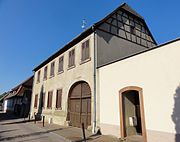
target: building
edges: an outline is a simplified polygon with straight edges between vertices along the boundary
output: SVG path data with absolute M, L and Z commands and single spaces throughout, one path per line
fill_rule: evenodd
M 0 111 L 4 111 L 4 99 L 7 95 L 9 93 L 4 92 L 4 93 L 0 95 Z
M 99 72 L 98 85 L 100 97 L 100 119 L 101 129 L 103 133 L 108 134 L 112 134 L 118 136 L 125 137 L 139 133 L 149 142 L 155 142 L 159 141 L 168 142 L 180 142 L 180 109 L 179 111 L 180 103 L 180 66 L 179 62 L 180 58 L 179 54 L 180 52 L 180 38 L 177 39 L 158 46 L 147 51 L 144 51 L 137 54 L 132 55 L 125 59 L 120 60 L 111 64 L 104 66 L 98 69 Z
M 50 120 L 54 123 L 65 125 L 69 125 L 77 127 L 81 127 L 81 123 L 84 123 L 86 128 L 92 129 L 94 133 L 99 128 L 103 130 L 111 127 L 111 123 L 105 123 L 101 121 L 103 116 L 101 111 L 102 107 L 101 102 L 102 96 L 99 87 L 101 78 L 100 72 L 100 68 L 135 54 L 152 49 L 156 46 L 156 42 L 153 37 L 144 19 L 135 11 L 125 3 L 124 3 L 104 18 L 89 28 L 43 62 L 34 69 L 34 78 L 31 112 L 33 116 L 35 112 L 40 116 L 44 115 L 46 117 L 46 121 Z M 118 128 L 116 133 L 120 137 Z
M 21 117 L 27 117 L 30 111 L 31 99 L 32 93 L 33 77 L 32 75 L 31 77 L 30 77 L 15 87 L 10 90 L 12 91 L 9 91 L 7 96 L 4 99 L 4 108 L 5 112 L 12 112 Z

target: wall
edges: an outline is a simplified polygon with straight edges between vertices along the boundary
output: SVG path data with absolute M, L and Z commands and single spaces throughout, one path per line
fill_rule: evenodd
M 35 72 L 35 76 L 33 88 L 32 102 L 31 107 L 31 113 L 33 116 L 34 112 L 38 112 L 38 109 L 34 109 L 34 102 L 35 94 L 38 94 L 39 100 L 38 98 L 38 103 L 40 98 L 39 96 L 40 92 L 45 92 L 45 107 L 43 110 L 39 110 L 42 114 L 46 116 L 46 120 L 47 122 L 49 118 L 53 118 L 53 122 L 59 124 L 64 125 L 66 122 L 67 110 L 67 106 L 68 94 L 70 89 L 73 84 L 79 81 L 86 81 L 90 86 L 92 93 L 93 93 L 93 72 L 94 46 L 94 34 L 91 34 L 91 35 L 84 39 L 61 55 L 59 56 L 49 63 L 47 64 L 48 66 L 48 79 L 43 81 L 44 69 L 45 66 L 40 69 L 41 70 L 41 74 L 40 83 L 36 83 L 37 77 L 37 72 Z M 86 62 L 82 63 L 81 60 L 81 46 L 82 42 L 87 41 L 85 40 L 90 39 L 90 58 L 91 59 Z M 62 89 L 62 110 L 58 110 L 55 108 L 56 102 L 56 93 L 57 89 Z M 68 61 L 69 51 L 73 49 L 74 48 L 75 50 L 75 67 L 70 69 L 68 67 Z M 53 98 L 52 109 L 47 109 L 47 105 L 48 91 L 53 91 Z M 63 55 L 64 57 L 64 72 L 60 73 L 58 73 L 58 59 Z M 53 77 L 49 77 L 50 73 L 50 63 L 54 61 L 55 61 L 55 76 Z M 92 95 L 92 101 L 93 99 L 93 94 Z M 93 111 L 93 105 L 92 107 L 91 111 L 92 109 Z
M 100 117 L 101 129 L 105 134 L 109 133 L 120 137 L 120 130 L 119 132 L 120 125 L 119 94 L 119 90 L 125 87 L 130 86 L 137 86 L 143 89 L 144 106 L 145 116 L 145 120 L 147 132 L 148 142 L 160 141 L 167 142 L 179 141 L 180 127 L 179 123 L 180 119 L 180 110 L 179 112 L 180 104 L 180 63 L 179 65 L 180 57 L 180 39 L 158 48 L 114 63 L 103 67 L 99 69 L 99 80 L 100 106 Z
M 98 30 L 97 31 L 97 63 L 97 67 L 99 67 L 103 65 L 105 65 L 114 61 L 118 61 L 116 60 L 126 57 L 135 53 L 137 53 L 144 50 L 147 50 L 147 48 L 134 43 L 118 37 L 102 31 Z

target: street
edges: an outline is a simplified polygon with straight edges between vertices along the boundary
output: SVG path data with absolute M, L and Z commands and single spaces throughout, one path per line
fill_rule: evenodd
M 52 133 L 57 130 L 59 129 L 49 130 L 45 130 L 39 127 L 38 127 L 32 123 L 25 123 L 23 118 L 19 119 L 11 115 L 8 115 L 1 112 L 0 115 L 0 141 L 24 142 L 69 142 L 69 140 L 67 140 L 61 136 L 56 134 L 57 133 Z

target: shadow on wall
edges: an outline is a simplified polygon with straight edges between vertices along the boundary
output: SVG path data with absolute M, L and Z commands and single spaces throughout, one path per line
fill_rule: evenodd
M 44 104 L 43 99 L 43 95 L 44 89 L 43 85 L 42 85 L 39 98 L 39 104 L 37 114 L 37 116 L 40 120 L 41 118 L 43 106 L 43 102 Z
M 174 122 L 175 126 L 176 133 L 175 138 L 175 142 L 180 142 L 180 85 L 179 85 L 176 90 L 176 93 L 174 95 L 174 105 L 173 112 L 171 118 L 172 116 L 172 121 Z

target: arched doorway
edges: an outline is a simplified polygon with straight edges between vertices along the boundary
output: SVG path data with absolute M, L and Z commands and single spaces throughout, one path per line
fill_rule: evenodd
M 135 136 L 142 137 L 143 141 L 145 142 L 147 141 L 146 134 L 145 122 L 144 113 L 143 97 L 142 88 L 134 86 L 129 86 L 131 87 L 126 87 L 120 90 L 119 94 L 120 110 L 120 122 L 121 136 L 122 138 L 129 137 L 133 137 Z
M 71 88 L 69 92 L 68 105 L 68 120 L 70 121 L 70 125 L 76 127 L 81 127 L 81 124 L 84 123 L 85 128 L 86 128 L 91 125 L 91 91 L 90 87 L 87 82 L 81 81 L 76 83 L 71 87 Z

